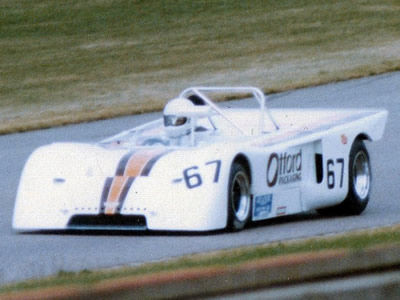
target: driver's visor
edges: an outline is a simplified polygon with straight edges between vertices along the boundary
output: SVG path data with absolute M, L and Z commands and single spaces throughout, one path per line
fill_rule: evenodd
M 169 115 L 165 115 L 164 118 L 164 125 L 165 127 L 172 126 L 179 126 L 184 125 L 187 121 L 187 117 L 180 117 Z

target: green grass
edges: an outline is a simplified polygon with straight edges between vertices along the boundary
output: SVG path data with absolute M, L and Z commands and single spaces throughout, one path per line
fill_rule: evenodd
M 217 266 L 232 267 L 248 262 L 266 258 L 298 253 L 316 252 L 320 251 L 336 249 L 349 249 L 355 251 L 379 245 L 380 246 L 396 244 L 400 244 L 400 226 L 395 226 L 376 230 L 367 230 L 328 237 L 319 237 L 296 241 L 284 242 L 220 251 L 212 253 L 189 256 L 165 262 L 146 264 L 139 267 L 128 267 L 115 270 L 92 271 L 86 270 L 77 273 L 61 271 L 55 276 L 38 280 L 32 280 L 0 287 L 0 296 L 8 293 L 42 289 L 52 287 L 58 287 L 67 286 L 71 287 L 78 286 L 88 289 L 92 285 L 96 284 L 102 281 L 125 278 L 135 276 L 142 276 L 164 272 Z
M 188 86 L 195 85 L 251 85 L 260 87 L 266 91 L 276 91 L 396 70 L 400 69 L 400 17 L 400 2 L 395 0 L 371 1 L 360 0 L 352 1 L 339 0 L 333 1 L 277 1 L 203 0 L 196 1 L 176 0 L 148 0 L 44 1 L 0 0 L 0 132 L 24 130 L 161 109 L 166 101 Z

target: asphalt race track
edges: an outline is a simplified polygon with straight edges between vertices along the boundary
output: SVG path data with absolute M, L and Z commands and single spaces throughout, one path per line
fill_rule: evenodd
M 0 284 L 30 278 L 55 274 L 60 271 L 71 271 L 127 265 L 134 265 L 189 254 L 228 248 L 330 234 L 366 228 L 372 228 L 400 223 L 399 175 L 400 161 L 399 155 L 400 145 L 400 72 L 283 93 L 270 97 L 270 107 L 325 107 L 334 108 L 381 107 L 389 109 L 389 118 L 384 139 L 376 143 L 366 145 L 370 152 L 373 170 L 373 189 L 369 205 L 362 216 L 326 218 L 313 213 L 281 218 L 256 224 L 241 232 L 232 234 L 221 232 L 206 234 L 170 234 L 161 232 L 143 233 L 112 233 L 80 234 L 68 233 L 16 234 L 10 229 L 15 196 L 20 175 L 25 161 L 33 150 L 41 145 L 58 141 L 71 141 L 86 142 L 97 141 L 126 129 L 157 117 L 161 114 L 153 114 L 129 117 L 25 133 L 0 136 L 0 152 L 2 163 L 0 174 L 1 205 L 0 216 Z

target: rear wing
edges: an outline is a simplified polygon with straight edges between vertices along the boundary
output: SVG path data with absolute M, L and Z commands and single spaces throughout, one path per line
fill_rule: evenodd
M 218 106 L 214 104 L 212 100 L 205 95 L 205 93 L 227 93 L 248 94 L 252 94 L 259 104 L 260 108 L 258 134 L 262 134 L 265 123 L 265 111 L 267 114 L 267 116 L 277 131 L 279 130 L 279 126 L 270 113 L 266 106 L 266 97 L 263 92 L 259 89 L 254 87 L 191 87 L 181 92 L 180 97 L 186 98 L 192 95 L 195 95 L 199 97 L 209 106 L 217 113 L 223 117 L 229 123 L 243 134 L 245 134 L 244 130 L 237 126 L 234 121 L 230 120 Z

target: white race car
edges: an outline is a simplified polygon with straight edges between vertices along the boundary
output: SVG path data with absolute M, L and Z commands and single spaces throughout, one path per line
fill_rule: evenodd
M 72 143 L 58 143 L 40 147 L 29 157 L 21 177 L 14 211 L 13 228 L 18 231 L 55 230 L 154 230 L 199 231 L 226 229 L 233 231 L 241 230 L 250 222 L 313 210 L 329 214 L 360 214 L 366 207 L 369 199 L 371 183 L 371 169 L 369 157 L 364 141 L 375 141 L 382 137 L 388 112 L 381 109 L 352 110 L 306 109 L 267 109 L 265 96 L 259 89 L 250 87 L 219 88 L 215 87 L 194 87 L 183 91 L 178 98 L 169 101 L 164 110 L 164 118 L 139 126 L 97 143 L 90 144 Z M 228 93 L 250 94 L 258 104 L 255 108 L 220 108 L 209 99 L 213 96 Z

